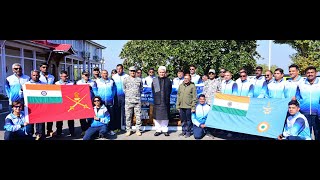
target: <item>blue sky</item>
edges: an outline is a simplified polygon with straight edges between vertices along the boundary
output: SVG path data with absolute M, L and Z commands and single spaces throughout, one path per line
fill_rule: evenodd
M 103 52 L 103 56 L 105 60 L 105 67 L 109 72 L 116 67 L 116 65 L 123 62 L 123 61 L 119 56 L 123 46 L 128 40 L 93 40 L 96 42 L 102 44 L 102 45 L 107 47 Z M 272 44 L 271 53 L 272 51 L 271 58 L 271 65 L 276 65 L 281 68 L 282 68 L 287 75 L 288 72 L 288 67 L 291 63 L 291 60 L 289 56 L 297 52 L 289 46 L 287 45 Z M 258 42 L 258 46 L 257 50 L 259 54 L 260 54 L 262 58 L 258 60 L 257 61 L 258 64 L 267 64 L 268 66 L 269 52 L 269 44 L 268 40 L 259 40 Z

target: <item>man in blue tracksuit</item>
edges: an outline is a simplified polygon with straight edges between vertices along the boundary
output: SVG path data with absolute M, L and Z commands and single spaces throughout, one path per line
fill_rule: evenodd
M 238 87 L 236 82 L 232 80 L 232 75 L 230 71 L 226 71 L 224 76 L 225 80 L 221 83 L 221 93 L 223 94 L 238 95 Z
M 253 97 L 255 97 L 255 98 L 259 96 L 261 95 L 259 94 L 265 94 L 265 92 L 267 88 L 267 84 L 265 80 L 265 77 L 263 76 L 262 75 L 263 68 L 261 66 L 257 66 L 256 69 L 255 74 L 256 72 L 256 77 L 255 77 L 251 80 L 250 80 L 254 87 L 254 92 Z
M 96 80 L 97 86 L 98 88 L 97 95 L 101 97 L 102 101 L 107 108 L 109 113 L 110 113 L 110 117 L 109 130 L 110 130 L 109 134 L 111 135 L 115 135 L 114 129 L 115 130 L 116 130 L 117 124 L 115 123 L 119 122 L 115 120 L 115 116 L 114 111 L 115 111 L 114 106 L 114 99 L 116 92 L 116 87 L 114 82 L 113 79 L 109 78 L 108 75 L 108 71 L 106 70 L 102 70 L 101 73 L 101 78 L 98 80 Z
M 194 138 L 197 139 L 201 139 L 204 137 L 205 133 L 205 124 L 208 114 L 210 110 L 210 106 L 206 103 L 205 97 L 206 96 L 202 94 L 200 95 L 199 96 L 199 103 L 197 104 L 195 112 L 193 112 L 191 116 L 193 125 L 193 130 Z
M 305 71 L 307 76 L 307 78 L 298 84 L 296 95 L 296 99 L 299 101 L 300 105 L 300 111 L 301 111 L 303 115 L 305 115 L 308 120 L 308 122 L 310 127 L 310 131 L 311 133 L 313 128 L 314 136 L 315 140 L 320 140 L 320 133 L 319 135 L 320 125 L 319 119 L 320 111 L 320 104 L 319 106 L 320 98 L 320 79 L 316 77 L 316 72 L 317 74 L 316 68 L 313 66 L 308 66 Z
M 7 115 L 5 119 L 4 130 L 5 130 L 4 135 L 4 140 L 22 140 L 27 139 L 31 140 L 32 139 L 32 135 L 30 133 L 28 129 L 28 124 L 26 121 L 24 113 L 22 110 L 23 109 L 23 105 L 22 102 L 18 101 L 13 101 L 12 104 L 12 112 L 8 115 Z
M 288 110 L 289 116 L 287 117 L 283 131 L 283 133 L 278 136 L 278 140 L 284 140 L 282 139 L 289 140 L 311 140 L 311 135 L 308 121 L 306 117 L 298 111 L 300 110 L 299 103 L 297 100 L 291 100 L 288 104 Z
M 125 124 L 125 97 L 123 87 L 123 82 L 125 78 L 129 76 L 129 75 L 124 73 L 123 70 L 123 66 L 122 64 L 118 64 L 116 68 L 117 70 L 117 74 L 114 75 L 113 78 L 114 81 L 116 86 L 116 90 L 115 103 L 114 108 L 118 109 L 117 110 L 117 113 L 115 113 L 115 121 L 114 128 L 116 131 L 120 130 L 122 125 L 124 126 Z
M 5 83 L 5 90 L 7 95 L 9 99 L 9 105 L 12 105 L 12 102 L 15 101 L 19 101 L 23 103 L 24 103 L 23 91 L 22 86 L 31 79 L 30 78 L 30 77 L 22 73 L 22 68 L 21 64 L 17 63 L 15 63 L 12 65 L 13 75 L 7 77 Z
M 75 83 L 69 80 L 68 72 L 64 70 L 63 69 L 60 73 L 60 80 L 55 83 L 57 85 L 74 85 Z M 63 123 L 63 121 L 56 121 L 56 135 L 57 137 L 61 137 L 62 133 Z M 74 124 L 74 120 L 68 120 L 68 124 L 69 132 L 71 136 L 71 137 L 75 137 L 75 131 Z
M 45 139 L 45 123 L 36 123 L 36 130 L 35 132 L 36 138 L 35 140 Z M 31 80 L 25 83 L 26 84 L 40 84 L 38 85 L 44 84 L 46 84 L 39 80 L 40 76 L 40 71 L 38 70 L 35 70 L 31 71 Z M 28 125 L 30 129 L 33 135 L 34 129 L 34 124 L 30 124 Z
M 49 68 L 49 66 L 46 62 L 40 64 L 40 81 L 44 83 L 45 84 L 54 84 L 55 82 L 55 77 L 51 74 L 48 72 Z M 53 126 L 53 122 L 47 122 L 47 136 L 53 137 L 51 136 L 53 136 L 53 132 L 52 128 Z
M 78 80 L 76 84 L 79 85 L 88 85 L 90 90 L 90 99 L 92 99 L 97 93 L 97 83 L 95 82 L 99 81 L 99 79 L 95 81 L 91 79 L 89 79 L 90 75 L 89 73 L 90 72 L 84 71 L 82 73 L 82 79 Z M 87 119 L 80 119 L 81 130 L 82 130 L 81 136 L 84 136 L 85 132 L 89 127 L 90 125 L 88 121 L 87 123 Z
M 236 95 L 241 96 L 253 97 L 254 91 L 254 87 L 251 82 L 247 79 L 247 72 L 245 71 L 240 73 L 240 77 L 238 81 L 236 82 L 237 84 L 238 90 L 238 94 Z
M 299 67 L 295 64 L 293 64 L 289 66 L 289 71 L 290 77 L 291 78 L 287 79 L 285 86 L 285 91 L 286 97 L 291 98 L 295 96 L 296 94 L 297 87 L 299 83 L 305 79 L 299 75 Z
M 285 91 L 286 86 L 286 82 L 283 78 L 284 75 L 283 70 L 284 69 L 278 68 L 274 71 L 274 77 L 275 77 L 274 81 L 273 81 L 267 85 L 267 87 L 266 91 L 262 91 L 258 98 L 287 98 Z
M 108 130 L 108 124 L 110 121 L 110 115 L 107 109 L 103 103 L 101 97 L 97 96 L 96 95 L 93 99 L 95 116 L 94 117 L 91 122 L 91 125 L 86 132 L 83 138 L 83 140 L 91 140 L 93 135 L 97 132 L 99 132 L 99 137 L 101 138 L 105 138 Z

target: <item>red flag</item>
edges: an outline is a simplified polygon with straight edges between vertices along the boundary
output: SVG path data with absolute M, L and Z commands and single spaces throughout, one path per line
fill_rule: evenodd
M 52 122 L 54 121 L 69 120 L 89 118 L 93 118 L 95 114 L 94 113 L 91 100 L 90 95 L 89 85 L 53 85 L 25 84 L 24 89 L 25 111 L 26 119 L 30 123 Z

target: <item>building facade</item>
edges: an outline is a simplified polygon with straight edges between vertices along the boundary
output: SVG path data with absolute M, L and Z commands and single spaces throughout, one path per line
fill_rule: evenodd
M 66 70 L 69 74 L 70 80 L 75 81 L 80 79 L 82 71 L 86 70 L 92 73 L 93 67 L 98 67 L 104 70 L 104 59 L 102 56 L 102 51 L 105 47 L 97 43 L 90 40 L 0 40 L 0 74 L 3 78 L 0 78 L 0 94 L 5 94 L 4 88 L 5 78 L 12 74 L 12 65 L 15 63 L 20 63 L 23 69 L 23 73 L 30 76 L 31 70 L 38 69 L 40 64 L 44 62 L 48 63 L 50 67 L 49 72 L 53 74 L 57 78 L 58 73 L 62 70 Z

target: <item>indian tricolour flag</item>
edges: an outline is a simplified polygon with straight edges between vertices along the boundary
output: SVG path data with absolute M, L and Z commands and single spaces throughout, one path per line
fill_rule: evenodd
M 248 97 L 241 96 L 237 96 L 225 94 L 216 93 L 218 94 L 215 94 L 214 100 L 212 108 L 213 111 L 223 112 L 226 113 L 241 116 L 246 116 L 249 106 L 250 102 L 250 98 Z
M 26 84 L 26 90 L 24 94 L 27 98 L 28 105 L 29 104 L 47 104 L 58 103 L 62 103 L 62 97 L 61 86 L 59 85 L 44 85 L 30 84 Z
M 58 85 L 36 84 L 26 84 L 23 86 L 24 95 L 26 120 L 30 123 L 34 123 L 49 122 L 67 120 L 79 119 L 92 118 L 94 117 L 94 112 L 92 106 L 92 102 L 90 98 L 90 94 L 89 85 Z
M 290 98 L 277 99 L 273 98 L 256 98 L 216 93 L 213 99 L 212 105 L 212 109 L 208 115 L 205 123 L 207 127 L 237 132 L 254 135 L 267 137 L 272 138 L 277 138 L 278 135 L 282 133 L 283 128 L 286 116 L 288 109 L 288 103 L 290 100 Z

